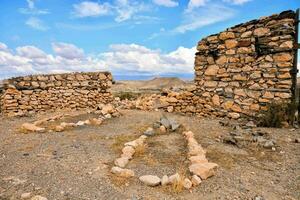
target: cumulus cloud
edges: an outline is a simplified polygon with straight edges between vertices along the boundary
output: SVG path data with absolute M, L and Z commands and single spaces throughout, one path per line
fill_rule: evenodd
M 64 43 L 54 43 L 53 42 L 52 47 L 54 51 L 57 55 L 67 59 L 80 59 L 84 58 L 84 53 L 83 49 L 79 48 L 76 46 L 72 44 Z
M 175 28 L 172 32 L 175 33 L 184 33 L 188 31 L 192 31 L 208 25 L 209 25 L 229 19 L 234 16 L 235 12 L 234 10 L 225 6 L 214 4 L 197 8 L 193 8 L 193 10 L 187 10 L 184 14 L 183 19 L 180 25 Z
M 107 15 L 109 14 L 111 10 L 111 6 L 107 3 L 102 4 L 95 2 L 85 1 L 78 4 L 74 4 L 73 6 L 74 10 L 74 15 L 81 18 L 84 17 L 93 17 Z
M 45 31 L 49 29 L 50 28 L 46 25 L 45 25 L 43 21 L 38 18 L 34 17 L 31 17 L 24 23 L 28 26 L 34 29 L 41 31 Z
M 16 49 L 16 53 L 20 56 L 30 58 L 42 58 L 46 56 L 46 53 L 43 51 L 34 46 L 23 46 L 21 47 L 17 47 Z
M 250 1 L 253 1 L 251 0 L 224 0 L 222 1 L 227 2 L 238 5 L 241 5 Z
M 45 73 L 55 73 L 79 71 L 99 71 L 108 70 L 117 75 L 145 74 L 154 75 L 173 73 L 193 73 L 194 55 L 196 51 L 195 47 L 191 48 L 179 47 L 174 51 L 167 53 L 163 53 L 159 50 L 155 50 L 136 44 L 119 44 L 111 45 L 109 51 L 95 55 L 85 55 L 82 49 L 79 48 L 72 44 L 62 43 L 56 43 L 52 44 L 54 55 L 46 53 L 40 49 L 34 46 L 27 46 L 17 47 L 15 51 L 8 49 L 5 44 L 0 43 L 0 78 L 30 74 Z
M 154 3 L 161 6 L 170 7 L 175 7 L 179 5 L 178 2 L 171 0 L 153 0 Z

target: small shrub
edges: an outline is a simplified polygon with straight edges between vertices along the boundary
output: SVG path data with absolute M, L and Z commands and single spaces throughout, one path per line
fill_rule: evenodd
M 130 100 L 134 100 L 138 98 L 141 94 L 140 93 L 130 92 L 120 92 L 116 94 L 116 97 L 119 97 L 121 101 L 122 100 L 127 100 L 125 99 Z
M 293 113 L 293 109 L 297 106 L 295 104 L 286 102 L 287 101 L 280 101 L 276 102 L 272 102 L 267 105 L 266 110 L 261 111 L 258 115 L 257 118 L 258 125 L 264 127 L 278 127 L 276 128 L 282 127 L 283 122 L 287 122 L 292 123 L 294 119 Z

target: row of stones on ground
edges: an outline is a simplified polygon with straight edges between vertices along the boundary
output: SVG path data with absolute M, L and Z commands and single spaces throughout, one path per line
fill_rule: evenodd
M 87 125 L 101 125 L 103 121 L 103 120 L 108 119 L 114 117 L 118 117 L 120 114 L 118 110 L 114 108 L 115 107 L 111 104 L 103 105 L 103 104 L 98 106 L 99 110 L 94 111 L 95 114 L 100 114 L 99 118 L 96 118 L 88 119 L 84 121 L 79 121 L 75 123 L 71 123 L 61 122 L 60 125 L 55 126 L 54 129 L 49 129 L 48 132 L 53 132 L 53 131 L 57 132 L 61 132 L 67 129 L 68 130 L 75 127 Z M 32 123 L 26 123 L 22 124 L 21 129 L 22 131 L 29 132 L 45 132 L 46 128 L 40 126 L 48 122 L 53 122 L 57 120 L 58 120 L 71 115 L 65 114 L 61 114 L 59 115 L 58 115 L 38 120 Z M 71 116 L 74 117 L 74 115 Z
M 218 165 L 214 163 L 209 163 L 206 158 L 204 149 L 198 143 L 194 138 L 194 134 L 190 131 L 184 131 L 182 134 L 184 135 L 188 143 L 188 153 L 191 164 L 189 167 L 189 171 L 192 173 L 192 177 L 190 179 L 178 173 L 176 173 L 170 176 L 165 175 L 161 178 L 155 175 L 143 175 L 139 177 L 140 181 L 149 186 L 153 186 L 175 184 L 181 184 L 184 188 L 189 189 L 200 184 L 204 180 L 214 175 L 216 169 Z M 112 167 L 111 172 L 116 175 L 122 177 L 127 178 L 135 176 L 134 170 L 126 169 L 125 167 L 133 157 L 135 153 L 135 149 L 144 144 L 145 140 L 149 137 L 155 135 L 155 130 L 150 126 L 144 133 L 144 134 L 137 139 L 130 142 L 125 143 L 122 152 L 121 157 L 116 159 L 114 163 L 116 166 Z M 159 122 L 154 123 L 153 127 L 160 130 L 160 132 L 165 133 L 168 131 L 175 131 L 181 126 L 175 120 L 164 117 L 162 117 Z

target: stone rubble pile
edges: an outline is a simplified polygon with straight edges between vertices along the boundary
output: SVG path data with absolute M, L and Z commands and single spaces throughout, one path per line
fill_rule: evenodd
M 257 144 L 262 147 L 268 149 L 272 149 L 274 152 L 276 149 L 276 143 L 275 139 L 273 139 L 269 133 L 260 129 L 256 129 L 256 124 L 255 126 L 254 122 L 250 121 L 248 123 L 239 125 L 240 124 L 229 124 L 229 123 L 225 121 L 224 123 L 224 121 L 220 124 L 230 126 L 232 130 L 227 134 L 222 136 L 220 139 L 223 143 L 239 146 L 237 147 L 241 148 L 247 146 L 251 144 Z
M 101 103 L 110 103 L 113 99 L 112 95 L 109 90 L 112 84 L 112 75 L 108 72 L 95 72 L 93 73 L 77 73 L 61 74 L 39 75 L 20 77 L 5 80 L 4 89 L 3 93 L 0 98 L 0 106 L 1 110 L 4 114 L 12 116 L 30 114 L 42 111 L 64 109 L 69 109 L 76 110 L 88 108 L 94 108 Z

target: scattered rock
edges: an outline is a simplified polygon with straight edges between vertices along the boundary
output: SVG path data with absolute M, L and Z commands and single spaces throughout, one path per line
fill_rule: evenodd
M 263 146 L 264 148 L 271 149 L 275 146 L 275 143 L 271 140 L 267 140 Z
M 102 119 L 101 119 L 94 118 L 90 120 L 91 124 L 96 125 L 101 125 L 103 121 Z
M 161 117 L 160 122 L 160 123 L 168 129 L 171 128 L 171 125 L 169 121 L 166 117 Z
M 167 185 L 171 182 L 169 182 L 169 177 L 166 175 L 164 175 L 161 180 L 161 184 L 162 186 Z
M 300 138 L 296 138 L 295 141 L 295 143 L 300 143 Z
M 177 123 L 178 122 L 173 119 L 169 119 L 170 125 L 171 125 L 171 129 L 172 131 L 176 131 L 180 126 L 180 125 L 181 124 Z
M 184 179 L 183 187 L 187 189 L 190 189 L 192 186 L 192 182 L 187 178 Z
M 37 195 L 33 197 L 32 196 L 31 200 L 47 200 L 47 198 L 39 195 Z
M 131 146 L 126 146 L 122 149 L 122 153 L 124 153 L 121 155 L 129 158 L 132 158 L 133 154 L 134 156 L 135 151 L 133 147 Z
M 149 186 L 155 186 L 159 185 L 161 181 L 159 177 L 151 175 L 146 175 L 139 177 L 139 180 L 145 184 Z
M 254 200 L 266 200 L 261 196 L 256 196 L 255 195 Z
M 122 158 L 117 158 L 114 163 L 116 166 L 123 168 L 128 164 L 129 160 L 129 158 L 127 157 L 120 157 Z
M 21 199 L 29 199 L 31 195 L 31 193 L 29 192 L 27 193 L 25 193 L 21 194 Z
M 42 128 L 30 123 L 25 123 L 23 124 L 22 124 L 21 128 L 28 131 L 37 132 L 45 132 L 45 128 Z
M 156 128 L 160 128 L 161 124 L 160 126 L 160 122 L 156 122 L 153 124 L 153 128 L 158 129 Z
M 201 177 L 202 180 L 204 180 L 210 177 L 215 175 L 215 170 L 218 166 L 217 164 L 213 163 L 196 163 L 198 164 L 193 164 L 189 166 L 189 168 L 190 172 Z
M 254 122 L 253 121 L 249 121 L 245 126 L 248 128 L 255 128 L 256 126 Z
M 162 125 L 159 127 L 160 131 L 160 132 L 165 133 L 167 132 L 167 130 L 165 126 Z
M 109 104 L 105 105 L 103 105 L 101 111 L 101 112 L 103 115 L 112 114 L 114 112 L 114 108 L 113 105 Z
M 130 177 L 132 177 L 136 174 L 133 173 L 135 172 L 129 169 L 123 169 L 119 167 L 115 167 L 117 166 L 113 167 L 112 166 L 111 172 L 116 175 L 120 177 L 128 178 Z
M 78 126 L 81 126 L 85 125 L 85 122 L 81 121 L 79 121 L 75 124 Z
M 193 175 L 191 180 L 193 185 L 196 186 L 197 186 L 202 182 L 201 178 L 196 175 Z
M 61 132 L 64 131 L 64 127 L 60 125 L 59 125 L 55 127 L 55 131 L 57 132 Z
M 176 182 L 180 181 L 180 176 L 177 172 L 176 174 L 170 176 L 169 178 L 169 182 L 172 184 L 174 184 Z
M 154 134 L 154 129 L 150 127 L 144 132 L 144 135 L 149 136 L 153 136 Z

